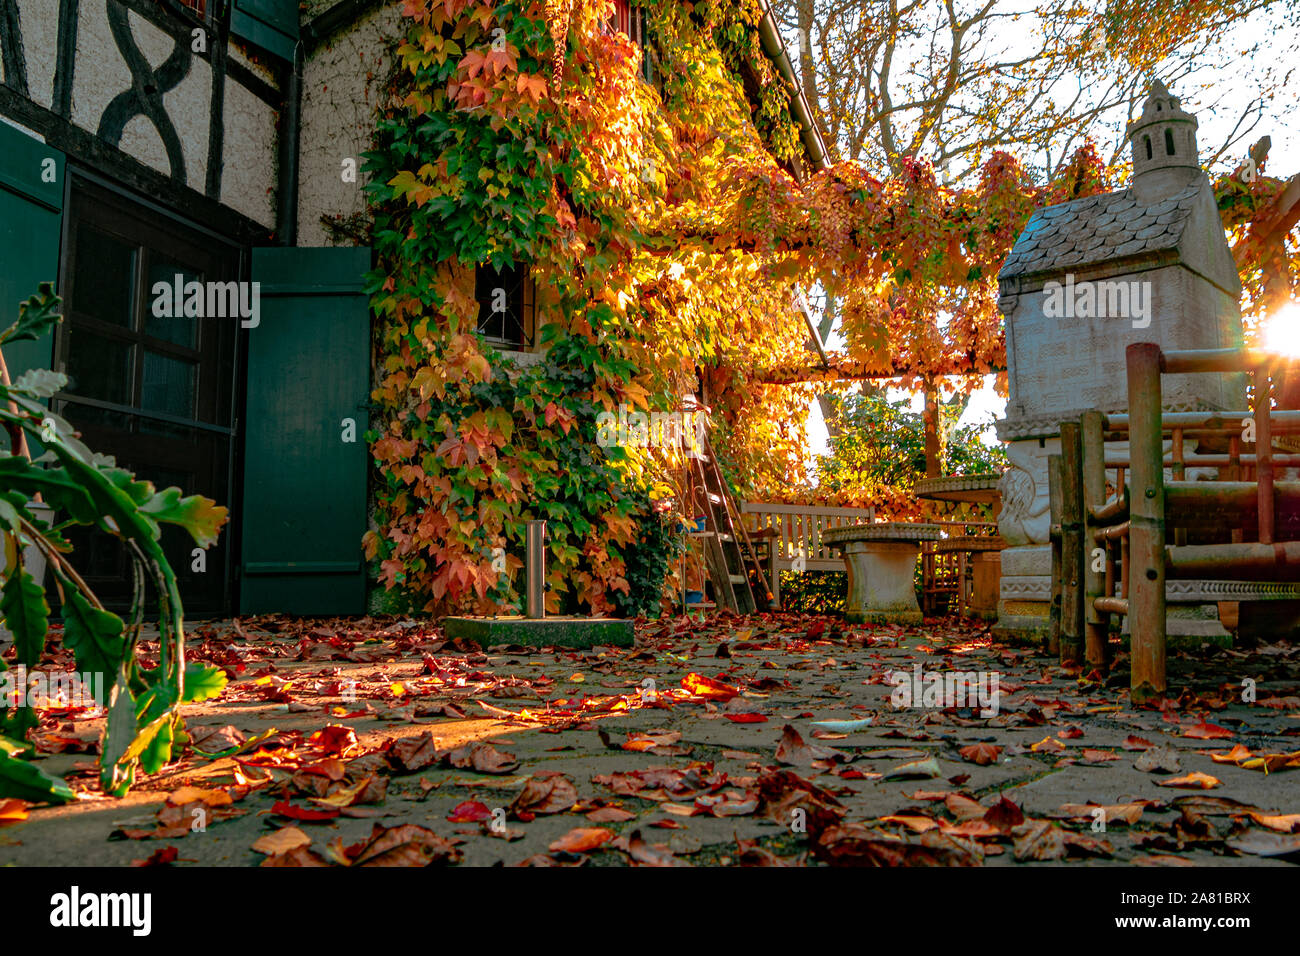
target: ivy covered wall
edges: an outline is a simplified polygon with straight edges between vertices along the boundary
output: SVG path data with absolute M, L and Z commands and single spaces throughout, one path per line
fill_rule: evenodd
M 701 234 L 731 180 L 769 177 L 778 192 L 794 185 L 782 164 L 797 160 L 798 140 L 775 69 L 759 48 L 755 0 L 644 4 L 649 41 L 643 49 L 609 26 L 612 3 L 408 0 L 402 6 L 402 38 L 365 165 L 379 266 L 370 278 L 376 333 L 374 462 L 375 524 L 364 544 L 391 605 L 438 612 L 519 607 L 524 526 L 530 517 L 548 520 L 548 611 L 656 613 L 665 584 L 681 479 L 679 464 L 666 449 L 597 444 L 600 412 L 673 410 L 703 383 L 725 469 L 743 494 L 777 493 L 805 476 L 804 388 L 758 384 L 756 370 L 802 361 L 806 332 L 790 305 L 795 272 L 743 236 Z M 535 285 L 537 361 L 522 366 L 477 335 L 482 295 L 477 270 L 523 268 Z M 655 85 L 640 78 L 645 55 L 653 56 Z

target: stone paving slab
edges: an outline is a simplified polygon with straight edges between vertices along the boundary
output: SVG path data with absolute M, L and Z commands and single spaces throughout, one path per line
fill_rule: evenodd
M 982 627 L 940 621 L 913 628 L 847 626 L 831 618 L 773 615 L 697 623 L 642 624 L 634 648 L 546 649 L 452 645 L 435 625 L 416 622 L 277 622 L 261 631 L 256 620 L 197 629 L 191 657 L 242 662 L 223 697 L 186 710 L 191 733 L 232 725 L 245 737 L 277 730 L 286 766 L 234 804 L 242 815 L 169 839 L 117 839 L 114 831 L 151 827 L 168 794 L 186 786 L 233 790 L 235 761 L 188 755 L 120 801 L 95 795 L 90 753 L 43 755 L 44 768 L 68 776 L 84 798 L 67 807 L 33 809 L 27 821 L 0 829 L 0 864 L 124 865 L 174 845 L 181 865 L 256 866 L 266 858 L 251 847 L 263 835 L 293 824 L 310 838 L 312 852 L 359 843 L 375 828 L 414 823 L 460 841 L 463 866 L 531 861 L 611 866 L 643 861 L 628 849 L 637 837 L 691 865 L 739 863 L 742 841 L 755 841 L 776 860 L 813 864 L 827 857 L 824 829 L 800 831 L 786 811 L 743 802 L 786 771 L 837 799 L 845 823 L 864 824 L 878 838 L 914 845 L 960 823 L 947 798 L 990 808 L 1003 799 L 1070 838 L 1104 837 L 1108 849 L 1098 854 L 1076 841 L 1070 855 L 1041 862 L 1095 865 L 1188 862 L 1196 865 L 1287 864 L 1236 853 L 1224 842 L 1264 827 L 1247 814 L 1300 814 L 1300 768 L 1267 774 L 1215 761 L 1197 750 L 1225 754 L 1236 744 L 1262 754 L 1300 751 L 1300 707 L 1242 702 L 1237 688 L 1245 675 L 1257 680 L 1258 700 L 1287 700 L 1300 689 L 1300 654 L 1284 644 L 1255 653 L 1211 651 L 1174 660 L 1176 687 L 1163 710 L 1130 707 L 1122 661 L 1109 681 L 1082 681 L 1042 654 L 993 644 Z M 389 781 L 384 799 L 320 823 L 293 821 L 272 810 L 277 803 L 314 807 L 293 773 L 324 758 L 307 739 L 329 723 L 352 729 L 358 741 L 345 760 Z M 980 672 L 1000 678 L 997 716 L 981 717 L 976 706 L 893 706 L 894 676 Z M 382 751 L 425 734 L 435 737 L 439 754 L 486 741 L 515 758 L 520 766 L 497 776 L 435 765 L 406 774 Z M 1182 774 L 1200 772 L 1219 782 L 1205 791 L 1158 786 L 1170 778 L 1133 769 L 1139 752 L 1123 748 L 1131 735 L 1177 751 Z M 577 809 L 523 818 L 509 809 L 530 781 L 548 773 L 564 774 L 576 790 Z M 1087 822 L 1065 820 L 1062 805 L 1155 800 L 1136 825 L 1093 834 Z M 702 783 L 671 793 L 619 794 L 594 777 L 646 773 L 657 767 Z M 1009 831 L 968 842 L 984 865 L 1039 865 L 1016 859 L 1019 838 Z M 1208 818 L 1215 833 L 1193 837 L 1178 799 L 1196 795 L 1240 802 Z M 572 855 L 547 849 L 575 828 L 599 826 L 615 835 L 603 848 Z M 519 839 L 501 839 L 484 822 L 449 822 L 452 809 L 470 800 L 500 814 Z M 59 732 L 93 743 L 101 718 L 58 722 Z M 871 725 L 842 734 L 819 730 L 815 721 L 868 719 Z M 734 816 L 709 816 L 708 804 L 728 793 L 742 802 Z M 598 825 L 585 817 L 602 806 L 622 808 L 633 818 Z M 975 763 L 960 751 L 978 743 L 1001 748 L 991 763 Z M 623 747 L 653 734 L 659 743 L 645 753 Z M 1188 730 L 1208 723 L 1221 738 L 1187 737 Z M 911 763 L 918 777 L 885 779 Z

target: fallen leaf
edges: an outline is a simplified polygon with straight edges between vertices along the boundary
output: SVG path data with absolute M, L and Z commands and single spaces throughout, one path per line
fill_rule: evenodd
M 614 837 L 613 831 L 603 828 L 591 828 L 577 827 L 565 835 L 553 841 L 548 845 L 548 849 L 553 852 L 586 853 L 598 848 Z
M 1170 787 L 1186 789 L 1212 789 L 1221 785 L 1220 781 L 1212 776 L 1198 771 L 1194 771 L 1184 776 L 1156 782 L 1156 786 Z
M 987 766 L 997 761 L 1002 751 L 1001 747 L 988 743 L 977 743 L 959 749 L 959 753 L 963 759 L 981 766 Z
M 570 779 L 564 775 L 554 771 L 541 771 L 530 777 L 522 790 L 511 804 L 512 811 L 522 819 L 524 814 L 540 815 L 559 813 L 569 810 L 578 800 L 578 791 Z
M 682 678 L 681 685 L 685 690 L 698 697 L 709 700 L 729 701 L 741 693 L 740 688 L 732 686 L 697 673 L 693 672 Z
M 312 840 L 306 833 L 294 826 L 288 826 L 273 831 L 260 837 L 251 847 L 255 851 L 270 856 L 285 853 L 296 847 L 310 845 Z
M 1211 724 L 1204 721 L 1184 730 L 1183 737 L 1198 739 L 1220 739 L 1233 737 L 1234 733 L 1230 730 L 1221 726 Z

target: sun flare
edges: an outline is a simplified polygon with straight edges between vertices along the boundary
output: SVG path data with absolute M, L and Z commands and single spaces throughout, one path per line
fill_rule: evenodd
M 1266 350 L 1293 358 L 1300 358 L 1300 307 L 1293 303 L 1285 306 L 1269 319 L 1264 330 L 1264 346 Z

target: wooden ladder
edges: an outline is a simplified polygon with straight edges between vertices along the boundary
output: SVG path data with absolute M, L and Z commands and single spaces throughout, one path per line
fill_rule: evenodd
M 695 449 L 695 455 L 686 457 L 688 499 L 694 506 L 691 515 L 702 514 L 705 518 L 705 529 L 688 532 L 688 536 L 703 541 L 706 567 L 717 605 L 739 614 L 748 614 L 774 608 L 776 602 L 768 587 L 751 540 L 741 520 L 739 510 L 718 468 L 716 457 L 707 433 L 702 433 L 701 447 Z M 686 407 L 695 411 L 699 409 L 692 396 L 687 396 Z

